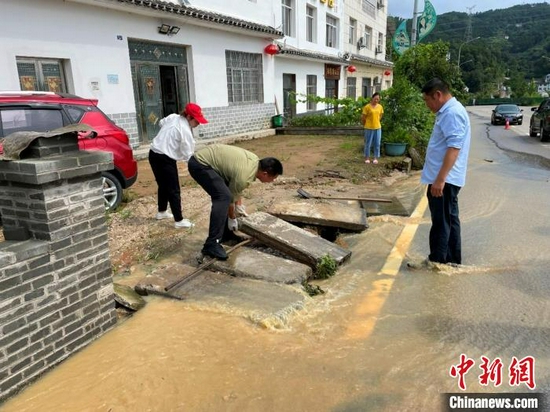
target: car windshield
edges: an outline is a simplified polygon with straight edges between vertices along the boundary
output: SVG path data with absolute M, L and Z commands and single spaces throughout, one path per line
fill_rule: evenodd
M 517 112 L 519 111 L 519 107 L 516 105 L 501 105 L 497 107 L 497 111 L 502 112 Z

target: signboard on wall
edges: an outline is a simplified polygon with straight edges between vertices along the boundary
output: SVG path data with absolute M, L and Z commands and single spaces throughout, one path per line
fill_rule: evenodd
M 325 73 L 324 75 L 325 79 L 330 80 L 340 80 L 340 75 L 341 67 L 340 65 L 326 64 L 325 65 Z

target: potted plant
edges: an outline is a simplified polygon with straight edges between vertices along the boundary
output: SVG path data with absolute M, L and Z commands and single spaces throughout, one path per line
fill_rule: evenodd
M 407 147 L 411 141 L 411 134 L 403 127 L 397 127 L 387 133 L 383 133 L 382 141 L 384 148 L 385 154 L 388 156 L 401 156 L 405 154 Z

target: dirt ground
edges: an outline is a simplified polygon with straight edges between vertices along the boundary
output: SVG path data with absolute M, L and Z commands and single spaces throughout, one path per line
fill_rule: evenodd
M 273 136 L 264 138 L 239 142 L 234 144 L 257 154 L 260 158 L 269 156 L 277 157 L 283 163 L 284 173 L 272 184 L 253 183 L 243 194 L 243 199 L 248 211 L 267 210 L 272 203 L 280 199 L 297 198 L 297 189 L 301 187 L 318 195 L 329 195 L 343 192 L 350 196 L 383 195 L 392 182 L 407 175 L 396 171 L 404 158 L 381 158 L 379 165 L 365 164 L 363 160 L 363 138 L 358 136 Z M 174 259 L 192 261 L 201 248 L 207 234 L 210 206 L 210 199 L 188 174 L 186 163 L 179 162 L 180 182 L 182 189 L 182 201 L 184 216 L 192 220 L 196 226 L 192 229 L 175 229 L 172 221 L 154 219 L 156 212 L 156 184 L 147 159 L 138 162 L 139 176 L 137 182 L 126 192 L 123 204 L 117 211 L 108 215 L 111 256 L 114 275 L 122 279 L 138 271 L 144 275 L 166 260 Z

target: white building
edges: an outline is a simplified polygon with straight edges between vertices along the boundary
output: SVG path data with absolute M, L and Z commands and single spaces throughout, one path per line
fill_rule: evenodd
M 2 0 L 0 46 L 0 90 L 39 90 L 64 92 L 98 100 L 100 108 L 128 132 L 134 147 L 147 143 L 158 132 L 158 119 L 183 107 L 186 102 L 193 101 L 200 104 L 210 124 L 198 127 L 197 138 L 204 139 L 253 131 L 268 128 L 277 108 L 294 114 L 321 108 L 303 103 L 293 104 L 288 93 L 343 96 L 347 94 L 344 68 L 352 64 L 358 68 L 353 77 L 370 79 L 372 90 L 358 91 L 356 95 L 367 94 L 376 87 L 388 87 L 381 81 L 383 70 L 392 67 L 375 48 L 379 40 L 378 33 L 385 33 L 386 13 L 379 7 L 367 23 L 373 30 L 373 45 L 355 50 L 347 38 L 349 20 L 342 0 L 203 0 L 192 6 L 185 0 Z M 371 10 L 377 0 L 346 0 L 350 5 L 350 13 L 360 13 L 359 3 Z M 274 57 L 263 50 L 275 41 L 282 47 Z M 364 38 L 365 28 L 358 25 L 358 33 Z M 349 50 L 351 57 L 344 56 L 343 50 Z

